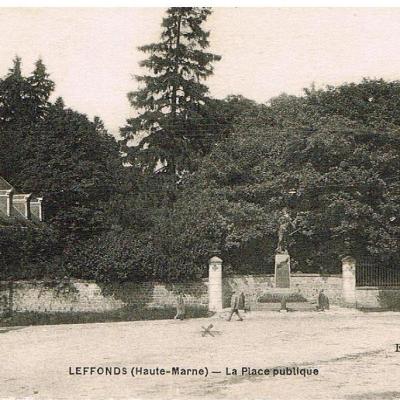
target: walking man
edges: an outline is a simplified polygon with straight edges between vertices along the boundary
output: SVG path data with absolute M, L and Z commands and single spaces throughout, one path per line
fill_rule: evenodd
M 243 321 L 243 320 L 239 313 L 239 297 L 238 290 L 235 290 L 231 298 L 231 310 L 230 315 L 228 319 L 228 321 L 230 321 L 234 313 L 238 316 L 239 320 L 239 321 Z

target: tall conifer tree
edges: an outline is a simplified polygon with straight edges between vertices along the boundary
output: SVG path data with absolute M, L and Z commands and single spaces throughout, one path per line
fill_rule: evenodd
M 21 59 L 17 56 L 13 61 L 13 66 L 9 69 L 8 73 L 4 78 L 0 79 L 0 175 L 13 182 L 16 173 L 23 164 L 23 148 L 29 153 L 31 127 L 46 116 L 50 107 L 49 98 L 54 88 L 54 83 L 50 78 L 42 61 L 38 60 L 35 64 L 35 69 L 29 77 L 22 76 L 21 67 Z
M 126 161 L 151 174 L 161 164 L 163 170 L 171 176 L 178 175 L 190 168 L 191 160 L 200 151 L 202 136 L 205 131 L 201 128 L 202 108 L 206 104 L 208 88 L 202 82 L 213 73 L 213 62 L 220 60 L 220 56 L 205 51 L 209 46 L 209 32 L 205 31 L 202 26 L 212 11 L 208 8 L 169 8 L 162 24 L 163 29 L 160 42 L 143 46 L 138 49 L 150 56 L 139 64 L 151 71 L 149 75 L 136 76 L 137 81 L 142 85 L 140 89 L 127 95 L 131 104 L 139 113 L 137 117 L 129 119 L 126 126 L 121 129 L 123 150 L 126 154 Z M 132 139 L 136 145 L 129 147 Z

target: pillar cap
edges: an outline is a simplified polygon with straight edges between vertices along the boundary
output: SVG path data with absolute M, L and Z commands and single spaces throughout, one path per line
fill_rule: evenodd
M 222 263 L 222 259 L 216 256 L 213 256 L 209 261 L 212 263 Z
M 355 263 L 356 261 L 356 259 L 354 257 L 350 256 L 346 256 L 341 259 L 342 262 L 346 262 Z

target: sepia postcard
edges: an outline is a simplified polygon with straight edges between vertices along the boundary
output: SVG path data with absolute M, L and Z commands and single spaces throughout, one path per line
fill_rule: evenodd
M 400 7 L 316 7 L 295 7 L 291 4 L 251 7 L 245 4 L 167 4 L 156 6 L 142 2 L 135 4 L 18 7 L 0 6 L 0 399 L 61 400 L 173 400 L 400 400 Z

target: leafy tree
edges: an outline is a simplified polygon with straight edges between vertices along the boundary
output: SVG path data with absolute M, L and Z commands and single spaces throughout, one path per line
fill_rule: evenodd
M 78 243 L 95 235 L 112 225 L 108 213 L 110 200 L 118 190 L 120 182 L 125 178 L 117 142 L 107 133 L 101 120 L 97 118 L 92 122 L 84 115 L 65 107 L 62 99 L 57 99 L 54 105 L 49 102 L 49 97 L 54 87 L 54 83 L 49 78 L 43 63 L 39 59 L 33 73 L 26 78 L 21 74 L 20 60 L 16 59 L 10 73 L 0 81 L 0 137 L 5 146 L 0 148 L 1 173 L 18 191 L 32 192 L 36 195 L 45 197 L 43 206 L 46 223 L 51 229 L 52 241 L 57 243 L 48 254 L 48 259 L 64 249 L 68 251 Z
M 204 134 L 199 137 L 199 142 L 202 149 L 202 156 L 207 155 L 217 143 L 227 138 L 234 130 L 235 125 L 239 122 L 245 120 L 249 122 L 258 118 L 264 107 L 258 104 L 254 101 L 246 98 L 240 95 L 230 95 L 223 99 L 209 99 L 202 110 L 203 119 L 198 123 L 201 123 L 201 129 Z M 196 170 L 198 165 L 201 161 L 201 157 L 194 160 L 192 171 Z
M 191 168 L 191 159 L 203 151 L 203 137 L 213 132 L 204 130 L 204 111 L 202 107 L 208 102 L 207 88 L 202 82 L 213 73 L 212 62 L 220 60 L 219 56 L 207 52 L 209 32 L 204 31 L 202 26 L 211 12 L 208 8 L 187 7 L 189 8 L 169 8 L 162 24 L 161 42 L 140 47 L 141 51 L 151 54 L 140 64 L 151 71 L 150 75 L 136 76 L 137 81 L 144 85 L 138 90 L 128 94 L 131 105 L 139 111 L 139 115 L 128 120 L 126 126 L 121 129 L 123 150 L 126 154 L 125 161 L 151 173 L 161 164 L 169 175 L 179 174 Z M 135 146 L 129 147 L 130 140 L 138 142 Z
M 320 115 L 340 115 L 351 120 L 360 122 L 365 125 L 383 128 L 392 125 L 400 126 L 400 81 L 386 81 L 382 79 L 368 79 L 364 78 L 360 83 L 347 83 L 336 87 L 332 86 L 328 86 L 324 89 L 317 90 L 312 88 L 305 91 L 305 100 L 307 105 Z
M 237 124 L 235 132 L 214 146 L 209 156 L 205 157 L 197 173 L 187 179 L 179 200 L 175 205 L 173 218 L 167 222 L 174 230 L 176 243 L 182 243 L 195 230 L 197 241 L 215 243 L 221 249 L 224 258 L 237 271 L 245 272 L 272 269 L 280 214 L 283 208 L 287 207 L 295 224 L 288 241 L 289 251 L 293 258 L 295 268 L 305 271 L 317 271 L 322 267 L 335 272 L 340 255 L 349 254 L 357 256 L 375 255 L 383 259 L 399 260 L 398 241 L 400 226 L 398 219 L 399 205 L 400 129 L 394 121 L 395 110 L 389 107 L 391 95 L 386 99 L 383 93 L 379 103 L 389 103 L 384 107 L 379 107 L 381 116 L 372 118 L 369 109 L 362 113 L 356 94 L 362 92 L 355 87 L 352 108 L 330 110 L 319 103 L 315 105 L 309 97 L 280 96 L 261 109 L 258 115 Z M 190 252 L 191 263 L 199 268 L 210 253 L 205 247 L 200 253 Z M 328 105 L 337 100 L 339 105 L 343 100 L 337 97 L 338 88 L 320 92 L 318 96 L 334 96 Z M 196 212 L 189 212 L 193 204 L 197 204 Z M 178 254 L 185 253 L 185 245 L 181 246 Z M 176 213 L 187 216 L 182 221 Z M 203 218 L 199 224 L 199 214 Z
M 93 235 L 100 229 L 104 229 L 106 218 L 104 211 L 105 203 L 109 201 L 119 184 L 123 170 L 116 141 L 104 131 L 103 123 L 98 119 L 93 122 L 89 121 L 85 115 L 63 108 L 61 100 L 55 105 L 50 107 L 48 116 L 33 127 L 22 151 L 24 161 L 15 178 L 15 184 L 24 191 L 28 190 L 44 197 L 45 201 L 44 205 L 46 220 L 58 228 L 63 238 L 75 241 L 84 239 Z

